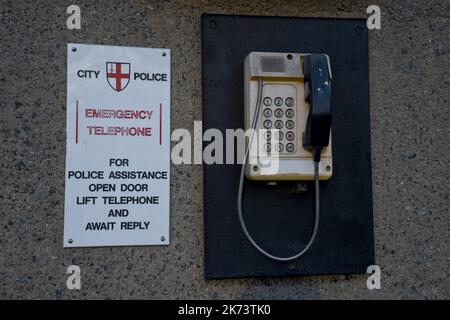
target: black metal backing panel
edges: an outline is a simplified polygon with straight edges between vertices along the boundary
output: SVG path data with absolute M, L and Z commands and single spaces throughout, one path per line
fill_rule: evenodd
M 325 53 L 330 56 L 332 75 L 332 115 L 333 177 L 327 182 L 321 182 L 321 213 L 319 230 L 316 242 L 304 256 L 291 264 L 272 261 L 259 254 L 249 243 L 241 230 L 237 215 L 237 199 L 240 165 L 204 165 L 205 278 L 212 279 L 263 276 L 273 276 L 365 273 L 368 266 L 374 264 L 374 248 L 372 206 L 368 61 L 368 33 L 364 19 L 336 19 L 234 16 L 203 14 L 202 19 L 203 110 L 203 131 L 213 127 L 220 130 L 244 128 L 243 65 L 246 55 L 252 51 L 311 53 Z M 244 201 L 244 215 L 250 232 L 261 245 L 272 254 L 290 255 L 299 251 L 305 246 L 311 234 L 313 223 L 313 186 L 309 183 L 307 194 L 295 194 L 295 184 L 287 183 L 274 187 L 246 181 Z

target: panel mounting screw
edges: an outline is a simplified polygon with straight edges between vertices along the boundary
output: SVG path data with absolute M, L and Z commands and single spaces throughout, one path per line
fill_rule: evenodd
M 75 52 L 76 52 L 77 48 L 76 50 L 76 47 L 72 47 L 72 51 Z
M 73 239 L 68 239 L 68 243 L 71 244 L 73 243 Z
M 166 56 L 166 52 L 163 52 L 162 55 L 164 58 Z
M 211 20 L 209 23 L 209 25 L 211 29 L 215 29 L 217 25 L 216 21 L 215 20 Z
M 164 242 L 165 241 L 165 237 L 163 236 L 161 236 L 161 241 Z

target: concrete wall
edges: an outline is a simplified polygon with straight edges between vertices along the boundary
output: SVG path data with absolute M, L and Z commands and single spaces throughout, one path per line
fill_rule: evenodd
M 131 247 L 62 249 L 63 223 L 66 97 L 66 46 L 67 42 L 171 48 L 172 52 L 172 128 L 193 128 L 193 120 L 201 120 L 201 62 L 200 16 L 202 12 L 236 14 L 341 17 L 366 17 L 365 9 L 372 2 L 362 1 L 143 1 L 0 1 L 0 157 L 0 298 L 157 298 L 333 298 L 449 298 L 448 264 L 449 260 L 449 145 L 449 5 L 447 1 L 377 1 L 383 12 L 381 30 L 370 32 L 370 69 L 373 179 L 376 258 L 382 270 L 382 290 L 369 291 L 366 287 L 366 276 L 341 276 L 249 279 L 206 282 L 203 277 L 202 170 L 200 165 L 172 166 L 172 187 L 171 245 L 167 247 Z M 66 7 L 74 3 L 82 8 L 82 30 L 71 31 L 66 28 Z M 82 289 L 71 291 L 66 288 L 66 266 L 78 264 L 82 270 Z

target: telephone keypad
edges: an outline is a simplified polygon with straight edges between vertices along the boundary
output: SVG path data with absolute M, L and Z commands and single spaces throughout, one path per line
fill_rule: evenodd
M 262 120 L 264 129 L 268 129 L 264 134 L 264 138 L 266 141 L 263 148 L 269 153 L 273 147 L 276 152 L 288 154 L 292 154 L 296 149 L 296 142 L 294 130 L 296 125 L 295 122 L 296 103 L 294 97 L 290 96 L 285 97 L 277 96 L 267 96 L 263 98 L 263 104 L 267 107 L 271 107 L 275 106 L 277 108 L 266 108 L 262 110 L 263 118 Z M 278 130 L 273 137 L 278 142 L 272 146 L 269 141 L 272 139 L 272 134 L 269 130 L 273 128 Z

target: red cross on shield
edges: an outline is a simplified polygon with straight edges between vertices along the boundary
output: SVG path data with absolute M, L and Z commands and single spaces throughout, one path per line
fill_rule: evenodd
M 116 91 L 119 92 L 126 88 L 129 83 L 130 79 L 130 63 L 116 62 L 106 62 L 106 72 L 108 84 Z

